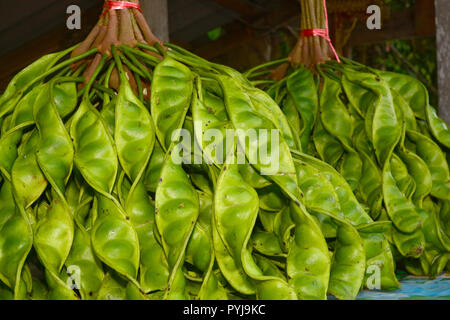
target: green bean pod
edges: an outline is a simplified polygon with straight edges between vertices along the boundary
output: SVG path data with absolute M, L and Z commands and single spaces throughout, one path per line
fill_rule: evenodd
M 295 224 L 292 219 L 289 206 L 284 208 L 284 209 L 277 213 L 274 219 L 273 224 L 273 231 L 278 237 L 280 243 L 281 249 L 282 247 L 284 253 L 288 253 L 291 243 L 292 236 L 291 235 L 291 231 L 295 228 Z
M 390 155 L 401 137 L 401 128 L 399 119 L 394 106 L 394 102 L 391 91 L 387 84 L 381 81 L 374 76 L 366 80 L 363 84 L 378 94 L 379 100 L 374 110 L 372 128 L 372 139 L 377 158 L 380 164 L 383 165 L 388 161 Z
M 62 295 L 65 297 L 74 295 L 72 291 L 67 289 L 66 283 L 61 276 L 63 267 L 71 250 L 74 237 L 74 222 L 70 211 L 56 195 L 45 213 L 39 220 L 34 231 L 34 239 L 33 244 L 36 251 L 41 262 L 45 268 L 52 292 L 50 295 L 54 294 L 57 296 Z
M 115 129 L 114 142 L 117 150 L 117 154 L 122 168 L 130 179 L 134 182 L 138 180 L 143 175 L 149 161 L 155 142 L 155 130 L 152 117 L 144 105 L 134 94 L 122 68 L 122 66 L 119 61 L 121 85 L 117 98 L 115 112 Z
M 436 140 L 438 141 L 447 148 L 450 148 L 450 130 L 446 122 L 438 117 L 436 110 L 432 106 L 428 105 L 426 109 L 427 122 L 432 133 Z
M 101 263 L 95 255 L 91 245 L 91 240 L 88 232 L 76 226 L 75 229 L 73 243 L 65 264 L 69 272 L 74 272 L 71 274 L 79 277 L 79 283 L 76 283 L 77 286 L 83 300 L 91 300 L 96 299 L 104 278 L 104 272 Z
M 373 221 L 358 201 L 352 191 L 351 188 L 342 176 L 331 166 L 317 159 L 307 155 L 306 154 L 295 154 L 296 159 L 303 161 L 317 169 L 330 181 L 334 188 L 340 204 L 345 220 L 349 222 L 353 225 L 358 225 L 372 222 Z
M 295 223 L 293 243 L 290 246 L 286 264 L 286 270 L 289 277 L 289 282 L 295 290 L 300 300 L 326 300 L 326 296 L 329 283 L 330 271 L 330 266 L 331 262 L 327 244 L 318 224 L 306 211 L 303 207 L 291 202 L 291 214 Z
M 213 102 L 209 104 L 206 104 L 207 102 L 201 94 L 202 92 L 199 83 L 195 91 L 194 89 L 192 104 L 192 113 L 194 124 L 195 137 L 197 142 L 202 150 L 204 159 L 209 164 L 214 164 L 220 168 L 224 162 L 227 153 L 226 146 L 226 129 L 231 126 L 228 119 L 227 114 L 223 115 L 221 108 L 224 108 L 223 103 L 221 104 L 210 98 Z
M 224 76 L 218 76 L 221 85 L 225 95 L 225 104 L 229 115 L 235 129 L 238 140 L 241 146 L 245 146 L 245 153 L 251 164 L 279 185 L 284 192 L 297 201 L 300 197 L 295 175 L 295 169 L 289 148 L 282 136 L 278 136 L 279 142 L 277 149 L 273 151 L 271 130 L 277 130 L 269 119 L 263 117 L 256 112 L 253 107 L 249 97 L 232 78 Z M 261 159 L 261 155 L 256 154 L 263 148 L 269 152 L 278 151 L 278 157 L 267 155 L 274 159 Z M 251 134 L 246 138 L 246 133 L 253 131 L 256 132 L 256 137 Z M 264 138 L 260 130 L 269 130 Z M 276 164 L 277 168 L 271 166 Z
M 317 169 L 303 161 L 295 161 L 296 165 L 299 186 L 305 196 L 304 200 L 307 208 L 320 208 L 325 211 L 332 213 L 338 217 L 344 217 L 341 206 L 340 207 L 339 199 L 331 182 Z M 328 216 L 317 213 L 313 213 L 318 219 L 322 232 L 326 238 L 332 238 L 336 236 L 337 226 L 333 219 Z
M 158 290 L 163 290 L 167 288 L 169 273 L 167 262 L 164 252 L 155 235 L 156 230 L 155 219 L 155 209 L 142 183 L 138 183 L 135 187 L 131 189 L 131 183 L 128 182 L 125 209 L 130 217 L 130 221 L 137 233 L 139 239 L 140 255 L 140 269 L 139 280 L 142 290 L 146 293 Z
M 357 226 L 357 230 L 360 236 L 363 241 L 366 255 L 366 271 L 364 281 L 364 286 L 369 289 L 395 290 L 401 286 L 395 274 L 395 263 L 393 255 L 388 242 L 387 243 L 385 233 L 390 230 L 391 222 L 383 221 Z
M 416 189 L 416 185 L 415 181 L 411 176 L 408 171 L 408 169 L 401 159 L 394 153 L 393 153 L 391 157 L 390 163 L 390 167 L 392 175 L 399 189 L 406 197 L 406 198 L 411 199 Z
M 127 296 L 126 283 L 123 279 L 119 278 L 117 274 L 113 272 L 109 272 L 104 275 L 103 281 L 97 296 L 97 300 L 125 300 Z
M 394 228 L 392 232 L 392 238 L 393 242 L 398 250 L 402 256 L 406 257 L 419 258 L 422 254 L 425 248 L 425 238 L 423 233 L 421 229 L 419 229 L 412 233 L 404 233 Z
M 431 195 L 442 200 L 450 200 L 450 173 L 448 164 L 444 152 L 430 139 L 419 133 L 411 131 L 407 131 L 407 137 L 415 143 L 416 147 L 416 154 L 421 158 L 422 158 L 427 165 L 431 173 L 432 183 Z
M 363 86 L 356 79 L 350 78 L 344 73 L 341 80 L 342 87 L 350 103 L 350 106 L 363 118 L 365 118 L 367 113 L 371 107 L 375 105 L 377 101 L 377 96 L 375 93 Z
M 160 234 L 163 247 L 166 254 L 170 272 L 169 285 L 166 292 L 165 297 L 171 299 L 186 299 L 184 274 L 181 269 L 184 260 L 186 248 L 199 214 L 199 201 L 197 193 L 189 180 L 187 175 L 181 166 L 174 163 L 170 152 L 169 152 L 162 170 L 155 197 L 156 211 L 155 220 Z
M 342 223 L 341 221 L 337 234 L 335 248 L 331 264 L 331 268 L 328 292 L 341 300 L 354 300 L 356 297 L 362 285 L 366 269 L 366 255 L 363 241 L 355 228 L 347 223 Z
M 50 84 L 50 95 L 61 118 L 64 118 L 71 114 L 76 108 L 78 104 L 77 89 L 75 81 L 59 82 L 57 81 Z
M 72 138 L 75 151 L 74 163 L 87 183 L 96 191 L 104 195 L 108 195 L 112 191 L 116 178 L 119 166 L 117 154 L 112 137 L 109 134 L 107 127 L 98 111 L 94 109 L 85 96 L 73 118 L 70 130 L 70 134 Z
M 415 115 L 408 103 L 405 100 L 398 92 L 391 88 L 391 92 L 393 96 L 393 100 L 394 104 L 402 113 L 404 117 L 406 130 L 408 130 L 417 131 L 418 129 L 417 121 L 416 120 Z
M 372 151 L 369 147 L 369 143 L 364 128 L 355 134 L 354 141 L 355 147 L 358 152 L 362 162 L 362 173 L 359 185 L 359 190 L 363 199 L 368 205 L 370 209 L 370 214 L 373 219 L 377 219 L 381 213 L 382 207 L 382 175 L 380 170 L 377 165 L 376 159 L 374 159 Z
M 424 202 L 424 208 L 418 211 L 424 221 L 423 226 L 423 230 L 427 244 L 427 249 L 432 248 L 436 250 L 440 253 L 445 253 L 450 252 L 450 239 L 443 229 L 442 223 L 439 219 L 438 211 L 439 209 L 430 197 L 427 197 Z
M 145 173 L 144 182 L 146 189 L 150 192 L 155 192 L 159 181 L 160 175 L 164 163 L 165 155 L 163 150 L 158 141 L 156 141 L 150 160 Z
M 422 205 L 423 199 L 428 195 L 429 195 L 432 189 L 432 177 L 429 169 L 425 162 L 418 156 L 414 153 L 406 149 L 401 148 L 397 153 L 400 157 L 406 166 L 410 175 L 414 179 L 416 187 L 414 193 L 412 197 L 414 204 L 420 208 Z
M 37 130 L 33 130 L 25 139 L 25 140 L 19 149 L 19 156 L 14 163 L 11 173 L 11 180 L 16 196 L 15 196 L 17 203 L 25 209 L 31 206 L 44 192 L 48 184 L 48 183 L 37 162 L 36 158 L 36 154 L 39 141 L 39 136 Z
M 16 207 L 13 194 L 12 186 L 8 181 L 4 181 L 0 190 L 0 276 L 0 280 L 10 288 L 14 292 L 13 296 L 17 298 L 23 286 L 20 281 L 25 260 L 32 246 L 32 233 L 28 223 Z
M 151 98 L 151 112 L 156 128 L 156 134 L 163 149 L 168 150 L 172 142 L 172 135 L 174 131 L 182 127 L 186 114 L 190 105 L 192 94 L 194 77 L 189 68 L 177 61 L 169 57 L 165 57 L 163 61 L 156 66 L 153 76 Z
M 428 104 L 428 95 L 424 86 L 424 85 L 412 77 L 407 75 L 384 71 L 376 71 L 382 78 L 385 81 L 389 84 L 389 86 L 399 93 L 412 109 L 416 117 L 425 121 L 426 117 L 426 111 L 425 109 Z
M 278 105 L 268 94 L 263 91 L 253 87 L 246 87 L 246 89 L 254 107 L 263 116 L 269 116 L 272 122 L 280 132 L 282 136 L 287 144 L 289 148 L 296 150 L 301 150 L 300 140 L 298 138 L 297 133 L 293 131 L 286 116 Z
M 301 131 L 302 127 L 302 123 L 299 112 L 298 111 L 291 96 L 287 95 L 283 102 L 281 101 L 277 103 L 281 106 L 281 108 L 287 119 L 292 131 L 294 134 L 294 139 L 296 138 L 300 139 L 300 135 L 299 134 Z M 301 146 L 301 142 L 299 141 L 300 142 L 300 146 Z
M 363 164 L 361 158 L 357 152 L 346 152 L 343 156 L 339 165 L 339 171 L 342 176 L 347 182 L 351 188 L 354 192 L 358 189 L 360 182 L 362 178 L 362 170 Z
M 13 165 L 16 160 L 18 156 L 18 146 L 20 142 L 23 137 L 23 132 L 24 126 L 18 126 L 2 136 L 0 139 L 0 171 L 7 180 L 11 180 L 11 172 Z
M 218 231 L 217 223 L 214 218 L 213 231 L 213 238 L 214 248 L 218 266 L 219 266 L 221 272 L 230 286 L 231 286 L 238 292 L 245 295 L 254 295 L 256 291 L 255 287 L 251 280 L 245 273 L 241 265 L 239 265 L 237 259 L 236 261 L 227 248 L 224 243 L 221 236 Z
M 98 207 L 98 217 L 95 222 L 91 231 L 91 240 L 94 251 L 99 259 L 108 266 L 122 275 L 130 281 L 138 285 L 137 280 L 140 258 L 140 252 L 138 236 L 135 230 L 129 220 L 130 218 L 124 215 L 123 209 L 118 207 L 113 201 L 97 193 Z
M 347 151 L 353 151 L 352 145 L 353 127 L 353 123 L 350 114 L 341 99 L 341 87 L 340 83 L 328 77 L 324 77 L 323 86 L 320 97 L 320 116 L 323 126 L 330 134 L 338 139 Z
M 407 198 L 397 185 L 391 170 L 391 164 L 387 163 L 384 168 L 383 173 L 383 188 L 384 200 L 387 212 L 390 218 L 398 230 L 405 233 L 412 233 L 419 229 L 422 222 L 413 203 Z
M 284 195 L 279 187 L 275 185 L 272 185 L 258 190 L 259 204 L 261 209 L 267 211 L 278 212 L 285 206 L 286 200 Z
M 273 257 L 281 257 L 286 256 L 280 243 L 279 238 L 275 233 L 258 230 L 255 230 L 252 234 L 250 239 L 250 243 L 253 248 L 258 252 L 266 256 Z
M 185 261 L 191 264 L 205 274 L 206 274 L 211 262 L 211 256 L 213 253 L 211 222 L 212 216 L 212 195 L 208 195 L 204 193 L 199 193 L 199 216 L 192 234 L 187 247 Z
M 129 281 L 126 287 L 126 300 L 137 301 L 143 301 L 150 300 L 148 296 L 143 293 L 136 285 Z
M 3 93 L 0 97 L 0 118 L 12 111 L 23 95 L 25 90 L 30 89 L 30 86 L 39 84 L 35 81 L 36 75 L 44 74 L 47 71 L 60 59 L 74 49 L 72 48 L 66 50 L 45 55 L 31 64 L 14 76 Z
M 34 105 L 34 117 L 39 136 L 39 140 L 37 148 L 37 161 L 46 178 L 52 186 L 58 193 L 60 197 L 64 197 L 66 183 L 67 183 L 72 171 L 74 156 L 72 141 L 59 115 L 51 96 L 51 88 L 52 84 L 43 87 L 41 92 L 38 96 Z
M 325 129 L 320 118 L 317 121 L 313 131 L 313 140 L 315 148 L 321 159 L 332 166 L 335 166 L 341 158 L 344 153 L 344 149 L 340 141 L 328 133 Z
M 114 136 L 115 131 L 116 113 L 117 96 L 114 96 L 109 103 L 105 104 L 101 110 L 100 113 L 103 120 L 107 128 L 110 135 L 110 136 Z
M 34 88 L 23 97 L 18 103 L 13 112 L 10 124 L 8 129 L 11 130 L 16 127 L 27 123 L 34 123 L 34 105 L 37 98 L 43 88 L 49 86 L 46 84 L 40 84 Z
M 441 207 L 438 213 L 439 217 L 440 222 L 441 220 L 443 230 L 446 234 L 446 235 L 450 237 L 450 201 L 442 201 L 441 206 Z
M 252 165 L 247 162 L 244 164 L 239 164 L 239 170 L 242 176 L 246 182 L 254 188 L 257 189 L 261 189 L 269 186 L 273 183 L 271 181 L 267 179 L 263 176 L 258 173 Z
M 227 300 L 228 296 L 226 291 L 219 281 L 214 271 L 215 259 L 216 261 L 212 236 L 212 223 L 213 201 L 212 194 L 199 193 L 200 209 L 199 217 L 188 245 L 186 251 L 186 257 L 185 261 L 190 263 L 203 272 L 203 282 L 198 294 L 198 299 L 203 300 Z
M 69 281 L 70 281 L 69 277 L 65 270 L 62 270 L 59 274 L 55 274 L 47 269 L 45 271 L 45 278 L 49 288 L 47 296 L 47 300 L 59 300 L 63 301 L 68 300 L 79 300 L 78 296 L 69 284 L 72 285 Z
M 287 80 L 286 85 L 290 96 L 301 117 L 303 126 L 300 134 L 301 146 L 301 150 L 305 151 L 308 150 L 308 146 L 312 132 L 313 126 L 317 118 L 319 106 L 317 89 L 313 73 L 305 68 L 301 68 L 297 71 L 291 74 Z
M 235 259 L 235 264 L 247 274 L 250 282 L 254 282 L 256 294 L 257 298 L 266 300 L 275 299 L 296 299 L 295 293 L 284 280 L 276 277 L 264 275 L 253 259 L 250 251 L 247 247 L 258 213 L 258 196 L 255 190 L 245 183 L 238 170 L 237 164 L 226 164 L 218 180 L 214 202 L 214 219 L 218 233 L 229 253 Z M 226 273 L 223 274 L 227 277 Z

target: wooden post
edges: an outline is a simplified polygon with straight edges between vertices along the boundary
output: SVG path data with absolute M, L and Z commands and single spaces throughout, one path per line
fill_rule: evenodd
M 449 16 L 450 8 L 450 1 L 446 0 L 435 0 L 436 14 L 436 36 L 437 46 L 438 72 L 439 98 L 439 115 L 450 125 L 450 14 Z
M 145 17 L 152 31 L 160 40 L 165 41 L 169 41 L 169 25 L 168 4 L 168 0 L 141 0 L 140 2 Z

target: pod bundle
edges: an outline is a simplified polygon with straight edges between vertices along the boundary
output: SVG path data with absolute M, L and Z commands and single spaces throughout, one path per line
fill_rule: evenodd
M 231 68 L 207 61 L 169 43 L 142 40 L 133 28 L 136 42 L 110 41 L 117 23 L 101 19 L 109 31 L 108 44 L 97 47 L 94 34 L 81 46 L 42 57 L 16 75 L 0 98 L 0 299 L 128 299 L 132 300 L 183 299 L 327 299 L 331 294 L 339 299 L 354 299 L 362 288 L 391 290 L 399 287 L 395 272 L 399 262 L 415 273 L 439 274 L 447 265 L 449 199 L 447 154 L 442 145 L 448 144 L 448 130 L 426 102 L 426 90 L 411 78 L 375 71 L 351 62 L 341 65 L 330 63 L 320 70 L 321 90 L 316 76 L 305 68 L 296 71 L 264 92 L 253 85 L 246 76 Z M 399 79 L 417 85 L 417 91 L 407 93 Z M 278 149 L 264 158 L 259 150 Z M 278 132 L 277 138 L 260 132 Z M 216 139 L 212 141 L 209 129 L 214 129 Z M 235 132 L 228 144 L 229 131 Z
M 366 210 L 374 221 L 392 221 L 392 227 L 387 235 L 398 265 L 412 275 L 436 277 L 449 267 L 449 214 L 450 186 L 448 161 L 450 142 L 450 132 L 447 125 L 437 114 L 437 110 L 430 105 L 426 87 L 419 81 L 411 76 L 373 69 L 345 59 L 343 63 L 329 62 L 317 66 L 315 72 L 303 67 L 291 69 L 283 80 L 277 82 L 269 81 L 265 83 L 267 91 L 281 107 L 293 129 L 300 134 L 299 146 L 302 152 L 321 160 L 336 169 L 347 182 L 358 201 Z M 324 230 L 328 227 L 328 222 L 319 216 Z M 310 207 L 317 206 L 307 200 L 306 205 Z M 257 68 L 247 73 L 250 78 Z
M 298 150 L 331 165 L 346 180 L 357 200 L 375 222 L 390 221 L 393 225 L 386 235 L 398 269 L 402 269 L 413 275 L 435 277 L 449 268 L 450 231 L 449 224 L 450 177 L 448 164 L 450 143 L 450 131 L 447 124 L 437 115 L 437 110 L 430 105 L 427 89 L 421 82 L 412 76 L 379 70 L 331 54 L 328 47 L 316 46 L 301 32 L 298 42 L 287 59 L 270 62 L 249 70 L 245 75 L 263 88 L 280 106 L 294 131 L 299 133 Z M 302 30 L 313 28 L 328 28 L 316 12 L 326 12 L 325 3 L 300 0 L 302 7 Z M 328 230 L 329 222 L 318 214 L 323 230 Z M 312 209 L 318 206 L 307 198 L 306 205 Z M 322 201 L 322 209 L 330 210 L 330 205 Z M 356 226 L 361 223 L 349 217 L 349 222 Z

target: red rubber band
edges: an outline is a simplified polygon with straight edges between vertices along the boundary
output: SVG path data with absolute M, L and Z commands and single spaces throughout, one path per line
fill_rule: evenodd
M 328 15 L 327 11 L 326 0 L 324 0 L 325 16 L 326 29 L 306 29 L 301 31 L 301 37 L 305 37 L 318 36 L 323 38 L 328 42 L 331 49 L 336 58 L 336 60 L 340 63 L 341 61 L 332 43 L 331 39 L 329 35 L 329 30 Z
M 107 1 L 104 6 L 104 10 L 101 16 L 101 17 L 111 10 L 115 10 L 132 9 L 136 9 L 140 11 L 142 14 L 142 10 L 139 3 L 136 3 L 124 1 Z

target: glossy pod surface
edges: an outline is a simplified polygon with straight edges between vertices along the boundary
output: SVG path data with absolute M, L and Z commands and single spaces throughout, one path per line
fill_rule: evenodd
M 450 238 L 448 127 L 429 104 L 427 89 L 414 78 L 372 69 L 345 59 L 341 64 L 330 61 L 316 67 L 315 73 L 303 67 L 288 69 L 286 78 L 278 82 L 264 80 L 253 82 L 232 68 L 208 61 L 170 43 L 155 46 L 139 43 L 134 47 L 111 45 L 111 55 L 101 56 L 96 48 L 73 58 L 64 57 L 75 48 L 44 57 L 17 74 L 0 98 L 0 297 L 6 299 L 97 300 L 226 299 L 296 300 L 326 299 L 331 295 L 339 299 L 356 299 L 362 288 L 392 290 L 400 286 L 395 273 L 401 268 L 415 275 L 434 277 L 448 269 Z M 267 70 L 248 74 L 268 75 Z

